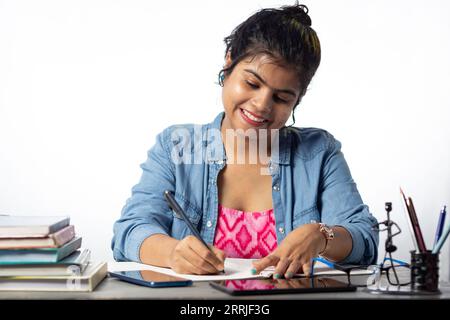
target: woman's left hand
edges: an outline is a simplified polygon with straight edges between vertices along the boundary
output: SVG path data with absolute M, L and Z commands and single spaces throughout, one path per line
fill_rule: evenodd
M 251 271 L 255 274 L 257 274 L 269 266 L 275 266 L 273 277 L 277 279 L 284 277 L 287 278 L 292 278 L 301 269 L 308 277 L 311 269 L 311 261 L 324 249 L 326 242 L 324 235 L 320 231 L 319 224 L 306 224 L 297 228 L 287 235 L 277 249 L 267 256 L 257 261 L 253 262 L 254 269 Z

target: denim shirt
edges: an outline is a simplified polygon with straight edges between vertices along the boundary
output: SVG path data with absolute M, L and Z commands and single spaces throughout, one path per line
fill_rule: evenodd
M 177 239 L 182 239 L 191 233 L 185 222 L 170 209 L 163 195 L 164 190 L 171 191 L 182 208 L 208 244 L 213 244 L 218 216 L 218 191 L 217 182 L 220 171 L 225 167 L 227 160 L 223 143 L 220 133 L 221 123 L 224 116 L 222 111 L 211 124 L 199 125 L 187 124 L 170 126 L 157 135 L 156 143 L 148 152 L 148 158 L 141 166 L 143 171 L 139 183 L 132 188 L 132 193 L 122 210 L 121 217 L 115 222 L 112 246 L 114 258 L 118 261 L 133 261 L 140 262 L 140 248 L 144 240 L 154 234 L 165 234 Z M 275 223 L 278 246 L 293 229 L 304 224 L 322 222 L 328 225 L 344 227 L 352 236 L 352 250 L 342 263 L 368 264 L 376 263 L 379 234 L 371 227 L 378 222 L 371 214 L 361 198 L 341 150 L 341 144 L 327 131 L 316 128 L 283 127 L 279 132 L 278 154 L 270 157 L 269 173 L 272 177 L 272 200 L 275 217 Z

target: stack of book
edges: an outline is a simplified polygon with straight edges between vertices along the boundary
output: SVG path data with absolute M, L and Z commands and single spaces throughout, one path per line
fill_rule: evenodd
M 22 290 L 27 291 L 93 291 L 98 284 L 104 279 L 107 273 L 107 264 L 103 262 L 94 262 L 90 260 L 90 250 L 81 248 L 82 238 L 76 235 L 74 226 L 70 224 L 70 218 L 61 216 L 18 216 L 0 215 L 0 291 Z

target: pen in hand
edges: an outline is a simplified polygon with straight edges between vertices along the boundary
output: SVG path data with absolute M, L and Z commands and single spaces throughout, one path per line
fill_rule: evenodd
M 183 219 L 190 230 L 197 239 L 215 256 L 217 255 L 214 252 L 211 248 L 203 239 L 196 228 L 192 223 L 184 211 L 179 205 L 170 191 L 166 190 L 165 192 L 164 190 L 164 196 L 169 205 L 174 212 Z M 220 272 L 225 273 L 225 271 L 223 270 L 219 270 Z

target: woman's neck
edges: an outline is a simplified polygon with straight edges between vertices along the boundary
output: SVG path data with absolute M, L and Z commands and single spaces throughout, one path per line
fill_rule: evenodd
M 223 125 L 221 128 L 221 134 L 225 149 L 228 161 L 226 162 L 229 164 L 254 165 L 268 165 L 271 155 L 271 138 L 270 133 L 265 130 L 249 129 L 245 131 L 241 129 L 236 130 Z

